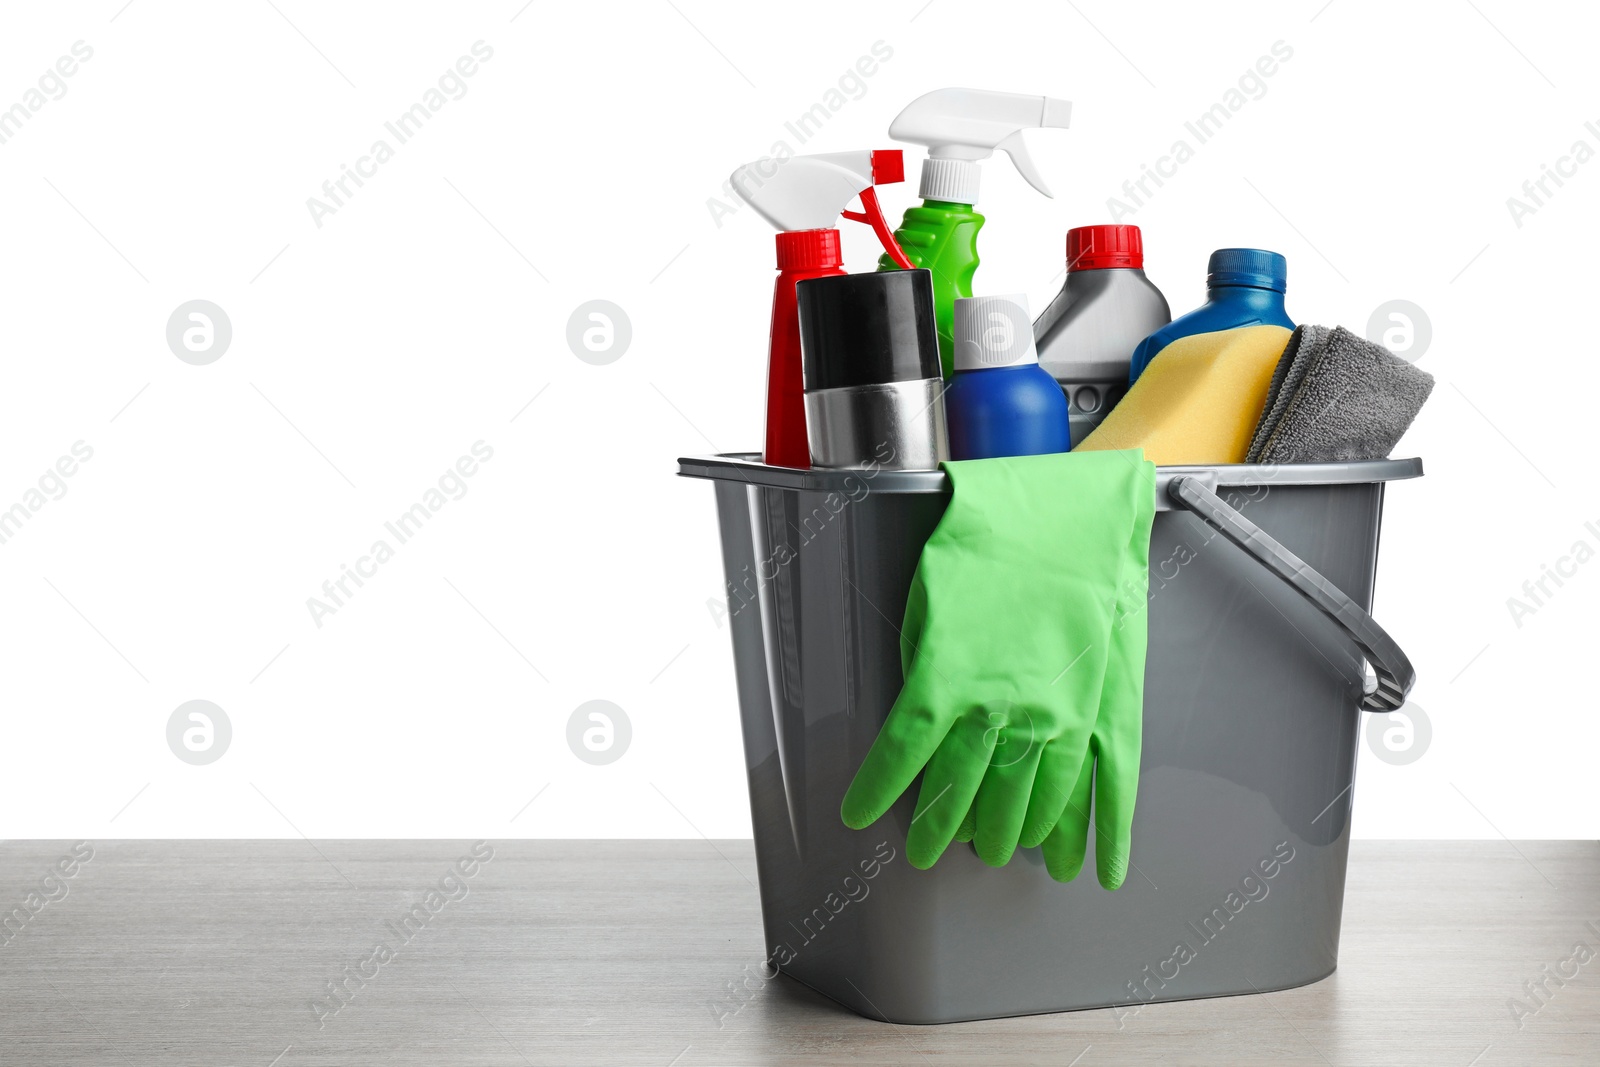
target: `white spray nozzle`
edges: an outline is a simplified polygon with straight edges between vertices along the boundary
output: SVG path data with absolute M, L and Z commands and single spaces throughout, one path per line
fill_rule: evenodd
M 889 229 L 873 187 L 904 181 L 903 154 L 898 148 L 766 159 L 740 166 L 729 179 L 737 194 L 780 231 L 785 232 L 834 228 L 841 217 L 871 225 L 889 257 L 903 270 L 914 267 Z M 858 195 L 863 208 L 860 212 L 845 210 Z
M 900 150 L 863 150 L 847 152 L 761 160 L 738 167 L 731 176 L 732 188 L 766 220 L 783 232 L 834 227 L 853 199 L 876 184 L 902 181 L 903 169 Z
M 888 134 L 895 140 L 923 145 L 929 149 L 929 159 L 923 166 L 921 197 L 971 204 L 976 200 L 979 178 L 978 160 L 989 158 L 996 149 L 1005 151 L 1026 181 L 1045 196 L 1052 195 L 1023 144 L 1022 130 L 1037 128 L 1069 128 L 1072 103 L 1051 97 L 948 87 L 924 94 L 907 106 L 892 122 Z

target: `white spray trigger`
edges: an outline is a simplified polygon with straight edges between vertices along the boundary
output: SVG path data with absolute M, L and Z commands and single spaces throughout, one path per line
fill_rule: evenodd
M 1005 151 L 1023 178 L 1040 193 L 1048 198 L 1054 197 L 1027 151 L 1022 136 L 1022 132 L 1018 130 L 1005 138 L 996 145 L 997 149 Z
M 899 149 L 882 149 L 765 159 L 740 166 L 729 179 L 736 193 L 782 233 L 835 228 L 840 217 L 869 224 L 892 260 L 904 270 L 913 267 L 888 226 L 876 196 L 875 185 L 903 182 L 903 152 Z M 846 210 L 850 202 L 859 197 L 863 209 L 859 212 Z
M 923 164 L 922 197 L 972 204 L 976 198 L 980 174 L 977 162 L 992 155 L 996 149 L 1005 151 L 1026 181 L 1045 196 L 1052 195 L 1027 150 L 1020 133 L 1025 129 L 1070 127 L 1071 102 L 1051 97 L 960 88 L 947 88 L 931 91 L 911 102 L 893 121 L 888 132 L 893 139 L 927 146 L 929 159 Z
M 730 180 L 735 191 L 765 219 L 782 232 L 835 227 L 841 213 L 860 192 L 873 184 L 872 151 L 864 150 L 823 155 L 766 159 L 743 165 L 735 170 Z

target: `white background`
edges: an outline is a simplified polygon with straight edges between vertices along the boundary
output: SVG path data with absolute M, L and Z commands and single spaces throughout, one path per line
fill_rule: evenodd
M 1036 195 L 1001 156 L 985 165 L 979 292 L 1026 291 L 1037 310 L 1060 284 L 1065 229 L 1107 219 L 1108 202 L 1281 39 L 1294 56 L 1131 220 L 1144 228 L 1149 273 L 1179 313 L 1200 301 L 1206 253 L 1221 245 L 1268 246 L 1289 256 L 1291 315 L 1362 331 L 1374 307 L 1399 297 L 1431 318 L 1434 397 L 1396 454 L 1424 456 L 1429 476 L 1391 489 L 1375 612 L 1413 657 L 1433 742 L 1421 760 L 1394 767 L 1361 753 L 1356 832 L 1372 837 L 1600 837 L 1594 645 L 1600 562 L 1586 565 L 1518 628 L 1505 602 L 1581 538 L 1600 548 L 1592 465 L 1594 240 L 1600 161 L 1584 166 L 1518 227 L 1505 202 L 1581 138 L 1600 149 L 1592 12 L 1508 2 L 1155 4 L 727 3 L 341 5 L 100 0 L 78 5 L 8 5 L 0 29 L 0 107 L 10 107 L 80 39 L 94 55 L 0 150 L 0 195 L 8 207 L 0 252 L 0 509 L 17 502 L 80 439 L 94 455 L 0 550 L 4 828 L 7 836 L 741 836 L 750 833 L 728 636 L 707 608 L 722 586 L 710 487 L 673 477 L 677 455 L 759 448 L 772 260 L 771 230 L 747 208 L 716 223 L 708 206 L 735 165 L 765 155 L 880 40 L 893 52 L 803 151 L 883 147 L 892 115 L 921 92 L 952 83 L 1070 98 L 1074 128 L 1028 135 L 1056 199 Z M 495 451 L 466 487 L 319 629 L 306 605 L 480 439 Z M 377 139 L 480 39 L 494 58 L 319 229 L 305 203 Z M 590 698 L 616 701 L 632 720 L 632 746 L 607 767 L 580 763 L 565 743 L 568 715 Z M 180 763 L 164 738 L 171 711 L 195 698 L 216 701 L 232 719 L 232 747 L 209 767 Z M 172 310 L 200 297 L 231 317 L 232 347 L 208 367 L 179 362 L 164 339 Z M 634 339 L 614 364 L 586 365 L 566 345 L 568 315 L 597 297 L 626 309 Z M 909 183 L 882 192 L 892 218 L 911 202 L 919 154 L 909 150 Z M 871 266 L 871 234 L 851 226 L 845 240 L 855 270 Z

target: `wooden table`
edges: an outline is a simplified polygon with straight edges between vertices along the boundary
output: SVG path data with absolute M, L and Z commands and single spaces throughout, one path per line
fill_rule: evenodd
M 1131 1019 L 1103 1010 L 933 1027 L 894 1026 L 857 1017 L 787 978 L 762 978 L 760 916 L 749 841 L 321 841 L 289 840 L 76 843 L 5 842 L 0 854 L 0 1065 L 271 1065 L 700 1064 L 1179 1064 L 1493 1067 L 1532 1064 L 1600 1064 L 1600 842 L 1356 842 L 1352 847 L 1339 972 L 1316 985 L 1279 993 L 1146 1007 Z M 1580 941 L 1596 954 L 1586 965 L 1573 960 Z M 1517 1026 L 1513 998 L 1528 1010 Z M 1537 1000 L 1523 983 L 1544 983 Z

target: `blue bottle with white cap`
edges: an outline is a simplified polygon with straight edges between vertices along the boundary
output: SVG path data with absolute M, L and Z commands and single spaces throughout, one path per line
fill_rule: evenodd
M 954 375 L 945 396 L 951 459 L 965 460 L 1069 451 L 1071 443 L 1068 403 L 1055 379 L 1039 366 L 1027 298 L 1022 294 L 955 299 L 952 328 Z
M 1208 260 L 1207 303 L 1153 332 L 1136 347 L 1130 363 L 1129 376 L 1130 387 L 1159 352 L 1174 341 L 1187 336 L 1255 325 L 1278 325 L 1291 330 L 1297 327 L 1285 311 L 1286 259 L 1282 254 L 1265 250 L 1244 248 L 1223 248 L 1213 252 Z

